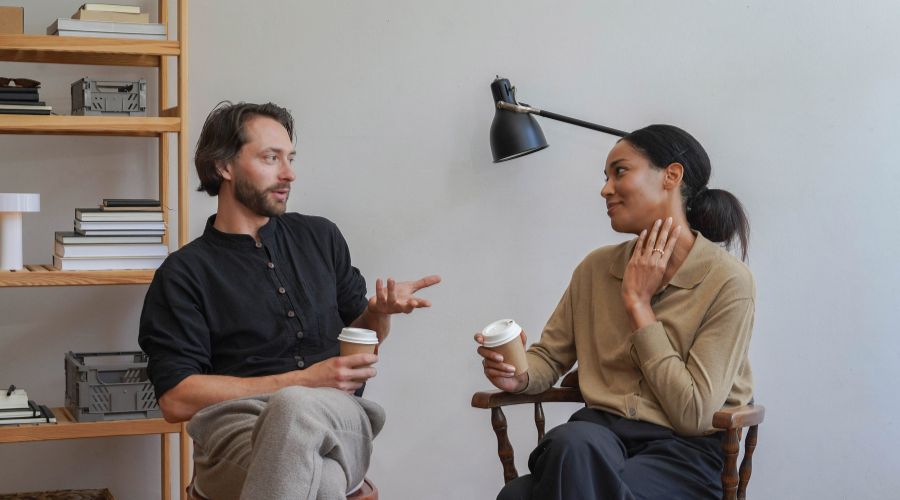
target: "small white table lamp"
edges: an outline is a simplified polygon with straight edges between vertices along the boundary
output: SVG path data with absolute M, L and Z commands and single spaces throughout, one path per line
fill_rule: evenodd
M 23 251 L 22 212 L 38 212 L 40 208 L 40 195 L 32 193 L 0 193 L 0 271 L 19 270 L 23 268 Z

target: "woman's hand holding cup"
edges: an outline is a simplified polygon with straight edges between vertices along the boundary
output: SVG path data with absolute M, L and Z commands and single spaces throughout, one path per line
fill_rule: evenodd
M 517 367 L 512 364 L 506 363 L 503 354 L 485 346 L 485 339 L 483 334 L 479 332 L 475 334 L 475 340 L 479 345 L 477 352 L 483 359 L 484 374 L 493 385 L 499 389 L 508 392 L 518 392 L 522 390 L 526 387 L 528 380 L 528 373 L 523 369 L 518 369 L 519 373 L 517 375 Z M 519 335 L 523 351 L 526 341 L 526 336 L 523 329 Z

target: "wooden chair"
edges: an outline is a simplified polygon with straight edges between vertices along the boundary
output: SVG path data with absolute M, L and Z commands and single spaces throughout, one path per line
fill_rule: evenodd
M 378 491 L 374 484 L 367 478 L 366 478 L 361 488 L 346 498 L 349 500 L 378 500 L 379 496 Z M 193 481 L 190 483 L 186 489 L 188 500 L 213 500 L 215 499 L 206 499 L 195 492 L 193 486 Z
M 752 456 L 757 443 L 757 431 L 764 418 L 764 407 L 752 403 L 748 405 L 734 408 L 723 409 L 713 415 L 713 427 L 724 431 L 722 444 L 725 461 L 722 473 L 723 500 L 745 500 L 752 467 Z M 578 383 L 578 371 L 572 371 L 564 377 L 560 387 L 555 387 L 537 395 L 512 394 L 500 391 L 480 392 L 473 395 L 472 402 L 473 407 L 491 410 L 491 420 L 498 442 L 498 453 L 503 469 L 504 481 L 507 483 L 519 476 L 514 464 L 514 452 L 507 434 L 507 421 L 501 407 L 532 402 L 535 406 L 535 421 L 539 441 L 544 438 L 545 421 L 542 403 L 557 402 L 584 402 Z M 744 457 L 738 471 L 737 464 L 742 430 L 749 426 L 744 445 Z

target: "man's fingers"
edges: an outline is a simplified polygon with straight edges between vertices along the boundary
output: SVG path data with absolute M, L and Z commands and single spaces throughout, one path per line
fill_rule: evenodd
M 358 366 L 368 365 L 377 363 L 378 359 L 378 355 L 367 353 L 359 353 L 335 358 L 338 360 L 345 366 L 350 368 Z
M 387 283 L 387 299 L 388 303 L 393 304 L 397 302 L 396 297 L 396 281 L 392 278 L 388 278 Z
M 479 332 L 474 335 L 474 340 L 479 344 L 483 344 L 484 340 L 484 338 L 481 332 Z
M 410 283 L 414 291 L 434 285 L 440 283 L 442 279 L 439 275 L 430 275 Z
M 376 288 L 377 302 L 386 303 L 387 301 L 387 291 L 383 284 L 380 278 L 376 280 Z

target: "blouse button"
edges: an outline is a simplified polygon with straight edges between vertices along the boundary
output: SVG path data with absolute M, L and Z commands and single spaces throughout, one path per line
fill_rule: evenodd
M 285 294 L 286 292 L 285 288 L 283 287 L 279 287 L 278 289 L 278 293 L 281 294 Z
M 267 266 L 270 269 L 274 269 L 275 265 L 273 264 L 275 263 L 269 262 L 268 261 Z
M 262 246 L 263 246 L 261 242 L 256 242 L 255 244 L 256 248 L 262 248 Z
M 290 318 L 294 318 L 296 314 L 295 313 L 293 310 L 291 310 L 287 312 L 287 316 Z

